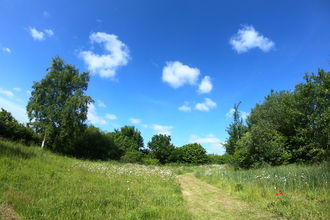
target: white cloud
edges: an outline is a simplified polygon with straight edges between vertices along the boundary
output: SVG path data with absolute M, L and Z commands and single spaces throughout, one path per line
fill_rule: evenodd
M 19 92 L 21 91 L 21 89 L 17 87 L 12 89 L 16 91 Z
M 103 118 L 98 116 L 96 110 L 95 106 L 91 103 L 88 106 L 87 120 L 92 124 L 107 124 L 107 123 Z
M 106 114 L 106 118 L 111 119 L 109 120 L 114 120 L 118 118 L 114 115 L 112 114 Z
M 182 86 L 185 84 L 195 85 L 197 80 L 200 73 L 199 69 L 195 68 L 192 68 L 186 65 L 184 65 L 180 62 L 176 61 L 174 62 L 167 62 L 165 67 L 163 69 L 162 76 L 162 80 L 165 82 L 169 83 L 173 88 L 177 88 Z
M 243 111 L 239 111 L 240 115 L 243 120 L 246 120 L 250 113 L 248 113 Z M 226 112 L 226 117 L 230 118 L 233 117 L 234 111 L 235 111 L 232 107 L 232 110 L 231 108 L 227 114 Z
M 211 144 L 211 147 L 214 149 L 222 151 L 225 150 L 223 146 L 223 144 L 220 139 L 216 138 L 215 135 L 211 134 L 210 134 L 205 137 L 206 138 L 199 137 L 196 135 L 191 135 L 190 140 L 189 138 L 189 143 L 209 144 Z
M 54 34 L 52 30 L 50 29 L 45 29 L 45 33 L 49 36 L 53 36 Z
M 98 100 L 97 103 L 99 107 L 106 107 L 106 106 L 102 101 Z
M 157 133 L 158 134 L 171 135 L 171 131 L 170 130 L 174 128 L 171 126 L 165 126 L 157 125 L 153 125 L 152 127 Z
M 31 35 L 34 39 L 35 40 L 40 40 L 38 41 L 44 40 L 44 33 L 42 32 L 37 31 L 35 28 L 29 28 L 30 33 Z
M 235 50 L 239 53 L 247 52 L 249 49 L 256 48 L 256 47 L 260 49 L 264 52 L 267 52 L 274 47 L 275 43 L 270 40 L 262 35 L 261 35 L 256 31 L 255 30 L 253 26 L 243 25 L 242 29 L 238 30 L 237 34 L 232 37 L 229 42 L 232 46 L 234 50 Z
M 207 93 L 211 91 L 213 87 L 209 76 L 205 76 L 199 86 L 198 92 L 201 93 Z
M 189 102 L 185 102 L 183 106 L 179 107 L 178 110 L 185 112 L 190 112 L 191 111 L 191 107 L 189 107 Z
M 210 99 L 209 98 L 205 98 L 205 102 L 203 103 L 197 103 L 195 107 L 196 110 L 203 111 L 208 111 L 212 108 L 216 107 L 218 105 Z
M 234 109 L 230 109 L 228 113 L 226 113 L 226 117 L 230 117 L 229 118 L 233 116 L 235 110 Z
M 133 124 L 137 124 L 141 123 L 141 120 L 139 119 L 130 118 L 129 121 Z
M 50 13 L 49 13 L 45 11 L 43 13 L 44 17 L 50 17 Z
M 27 90 L 26 93 L 30 96 L 31 95 L 31 91 Z
M 21 123 L 26 123 L 29 121 L 27 116 L 26 109 L 26 108 L 17 104 L 13 102 L 0 97 L 0 108 L 4 108 L 7 111 L 11 113 L 13 117 Z
M 3 50 L 4 51 L 10 53 L 12 51 L 8 48 L 4 47 Z
M 96 43 L 104 45 L 104 49 L 106 53 L 101 55 L 95 54 L 91 51 L 83 51 L 79 53 L 80 58 L 84 60 L 87 65 L 89 70 L 94 74 L 98 74 L 104 78 L 112 78 L 116 75 L 116 71 L 118 67 L 126 65 L 129 59 L 129 48 L 125 44 L 118 40 L 116 35 L 104 33 L 105 32 L 96 32 L 98 33 L 93 33 L 89 36 L 91 43 Z
M 14 96 L 14 95 L 11 91 L 3 90 L 1 87 L 0 89 L 0 93 L 7 95 L 9 98 L 13 98 Z

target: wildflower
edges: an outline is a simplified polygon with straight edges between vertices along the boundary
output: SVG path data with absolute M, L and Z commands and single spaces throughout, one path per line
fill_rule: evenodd
M 285 193 L 281 190 L 278 191 L 280 192 L 275 194 L 276 196 L 281 195 L 283 195 Z

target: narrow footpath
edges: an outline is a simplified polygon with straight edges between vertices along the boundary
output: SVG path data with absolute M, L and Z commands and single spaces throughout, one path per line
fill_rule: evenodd
M 231 198 L 228 194 L 223 192 L 219 189 L 200 180 L 194 176 L 194 173 L 188 173 L 186 174 L 180 175 L 177 177 L 181 184 L 182 191 L 183 197 L 186 202 L 187 207 L 193 215 L 195 220 L 217 220 L 224 219 L 228 220 L 233 219 L 242 219 L 246 220 L 253 219 L 269 219 L 276 220 L 274 219 L 282 220 L 283 218 L 276 217 L 274 214 L 267 212 L 261 210 L 248 204 L 236 199 Z

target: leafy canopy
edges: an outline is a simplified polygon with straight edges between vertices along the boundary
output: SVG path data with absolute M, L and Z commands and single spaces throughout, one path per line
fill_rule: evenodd
M 86 126 L 85 122 L 87 118 L 88 105 L 93 102 L 91 97 L 85 95 L 90 77 L 88 72 L 83 72 L 81 75 L 78 70 L 73 65 L 67 64 L 57 55 L 52 61 L 51 67 L 47 69 L 48 72 L 44 79 L 39 82 L 34 82 L 33 87 L 32 85 L 33 90 L 29 101 L 27 107 L 28 116 L 33 127 L 37 132 L 43 135 L 46 147 L 59 152 L 69 152 L 73 150 L 76 142 L 80 137 Z

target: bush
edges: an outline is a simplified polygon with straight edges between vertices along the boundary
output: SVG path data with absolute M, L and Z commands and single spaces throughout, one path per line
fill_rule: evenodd
M 126 152 L 125 155 L 124 155 L 120 158 L 120 162 L 125 163 L 141 163 L 143 158 L 144 158 L 144 156 L 143 152 L 139 151 L 129 151 L 131 152 Z
M 211 154 L 206 155 L 208 156 L 209 164 L 230 164 L 232 162 L 233 158 L 233 156 L 228 154 L 221 155 Z
M 142 164 L 145 165 L 160 165 L 160 163 L 158 159 L 148 158 L 143 158 L 142 160 Z

